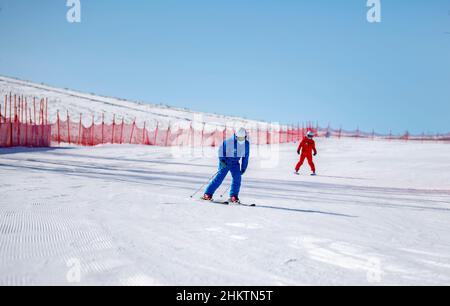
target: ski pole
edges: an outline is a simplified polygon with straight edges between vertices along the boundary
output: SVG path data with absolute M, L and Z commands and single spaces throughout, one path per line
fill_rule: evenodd
M 196 192 L 189 197 L 192 198 L 201 190 L 208 184 L 212 181 L 214 177 L 218 174 L 220 170 L 218 171 L 212 176 L 211 177 L 208 181 L 207 183 L 203 184 L 200 188 L 195 191 Z

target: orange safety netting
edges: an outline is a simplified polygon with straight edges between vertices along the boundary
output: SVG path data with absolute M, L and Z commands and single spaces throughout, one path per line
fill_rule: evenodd
M 145 124 L 141 129 L 135 122 L 131 124 L 123 121 L 119 123 L 106 124 L 106 123 L 97 124 L 93 123 L 87 128 L 81 121 L 77 122 L 71 121 L 69 115 L 65 121 L 58 117 L 56 123 L 52 124 L 52 141 L 58 143 L 65 143 L 86 146 L 93 146 L 101 144 L 133 144 L 163 146 L 218 146 L 222 143 L 224 139 L 233 135 L 234 130 L 229 128 L 219 128 L 206 130 L 204 126 L 201 130 L 192 127 L 186 128 L 182 128 L 170 126 L 163 127 L 158 123 L 153 128 L 147 128 Z M 282 129 L 275 130 L 255 128 L 257 129 L 249 129 L 249 138 L 253 144 L 274 144 L 299 141 L 306 130 L 303 128 L 282 130 Z
M 0 147 L 12 147 L 16 146 L 37 147 L 49 147 L 51 144 L 51 125 L 38 125 L 16 122 L 8 122 L 6 123 L 0 123 Z
M 66 121 L 61 119 L 58 111 L 56 122 L 52 124 L 48 124 L 48 100 L 32 98 L 28 101 L 26 97 L 10 94 L 4 96 L 4 104 L 0 106 L 0 147 L 17 146 L 46 147 L 54 143 L 60 144 L 65 143 L 86 146 L 93 146 L 103 144 L 131 144 L 165 146 L 190 146 L 194 147 L 205 146 L 218 146 L 227 138 L 233 135 L 234 129 L 223 127 L 217 127 L 203 123 L 201 128 L 194 128 L 193 123 L 188 127 L 183 127 L 157 122 L 152 126 L 139 126 L 135 123 L 116 122 L 115 115 L 112 124 L 105 124 L 103 118 L 100 124 L 92 122 L 90 126 L 83 124 L 80 115 L 80 120 L 76 122 L 72 121 L 68 113 Z M 252 144 L 261 145 L 281 144 L 300 141 L 308 130 L 313 131 L 317 137 L 331 137 L 376 138 L 394 140 L 450 141 L 450 135 L 412 135 L 407 132 L 403 135 L 396 136 L 391 133 L 387 135 L 363 132 L 358 129 L 354 131 L 346 131 L 341 129 L 321 128 L 311 122 L 295 128 L 276 125 L 260 125 L 247 129 L 249 138 Z
M 51 125 L 47 124 L 47 100 L 41 99 L 37 108 L 36 99 L 33 99 L 32 108 L 28 106 L 28 100 L 22 96 L 9 94 L 5 96 L 4 105 L 0 105 L 0 147 L 12 147 L 16 146 L 39 147 L 49 147 L 51 144 L 51 136 L 52 132 Z

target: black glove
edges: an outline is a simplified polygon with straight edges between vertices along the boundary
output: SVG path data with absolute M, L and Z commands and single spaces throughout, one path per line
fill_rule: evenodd
M 318 155 L 317 154 L 317 152 L 312 155 L 314 156 Z
M 220 160 L 220 164 L 219 168 L 222 169 L 223 169 L 227 168 L 227 164 L 225 160 Z
M 297 154 L 300 155 L 300 150 L 297 150 Z
M 247 170 L 241 170 L 241 175 L 244 175 L 246 171 Z

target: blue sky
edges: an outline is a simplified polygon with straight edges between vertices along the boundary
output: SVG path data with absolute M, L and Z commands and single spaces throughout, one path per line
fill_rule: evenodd
M 366 21 L 366 0 L 281 0 L 132 0 L 128 1 L 82 0 L 82 23 L 73 25 L 67 22 L 65 0 L 0 0 L 0 74 L 100 94 L 238 116 L 287 123 L 294 123 L 310 120 L 351 129 L 355 128 L 400 133 L 408 129 L 414 133 L 450 131 L 450 35 L 444 32 L 450 32 L 450 0 L 417 1 L 395 0 L 382 0 L 382 23 L 372 25 Z

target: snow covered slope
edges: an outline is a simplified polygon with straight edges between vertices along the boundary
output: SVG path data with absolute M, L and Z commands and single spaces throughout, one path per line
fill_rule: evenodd
M 199 187 L 216 171 L 217 163 L 213 149 L 191 152 L 179 152 L 174 149 L 139 146 L 102 146 L 94 148 L 0 149 L 0 284 L 72 284 L 80 267 L 80 284 L 253 285 L 348 284 L 364 285 L 381 284 L 450 284 L 450 145 L 438 143 L 414 143 L 341 139 L 319 139 L 317 163 L 320 176 L 311 178 L 306 167 L 299 177 L 292 173 L 297 158 L 294 144 L 272 147 L 270 154 L 264 155 L 255 148 L 248 172 L 244 178 L 241 198 L 247 202 L 255 202 L 260 206 L 253 208 L 207 204 L 189 200 L 190 194 Z M 263 156 L 279 157 L 269 163 Z
M 30 102 L 33 97 L 44 98 L 49 98 L 49 118 L 51 122 L 55 122 L 58 109 L 64 117 L 67 110 L 75 121 L 79 120 L 80 113 L 83 114 L 83 122 L 87 125 L 91 123 L 93 114 L 97 123 L 101 122 L 102 113 L 105 113 L 105 122 L 108 123 L 112 122 L 114 113 L 119 121 L 124 118 L 127 123 L 131 123 L 136 118 L 138 125 L 142 126 L 145 121 L 151 125 L 157 120 L 162 123 L 175 122 L 182 124 L 183 122 L 196 121 L 205 122 L 213 126 L 215 125 L 222 126 L 226 124 L 231 127 L 233 126 L 254 125 L 258 123 L 257 121 L 234 117 L 190 111 L 186 109 L 182 109 L 161 105 L 134 102 L 116 98 L 100 96 L 92 94 L 88 94 L 66 89 L 62 89 L 0 76 L 0 86 L 1 102 L 4 103 L 4 95 L 10 93 L 24 95 Z

